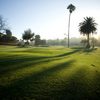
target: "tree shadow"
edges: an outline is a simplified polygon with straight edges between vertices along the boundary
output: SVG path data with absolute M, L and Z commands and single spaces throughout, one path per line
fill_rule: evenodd
M 13 55 L 11 59 L 5 59 L 5 57 L 3 61 L 3 58 L 1 62 L 0 61 L 0 66 L 4 66 L 5 67 L 1 67 L 0 70 L 0 74 L 6 73 L 7 72 L 16 70 L 20 68 L 22 68 L 26 66 L 27 66 L 38 63 L 43 59 L 47 58 L 45 57 L 32 57 L 34 56 L 30 57 L 22 57 L 18 58 L 20 57 L 17 58 L 17 56 L 14 60 L 13 57 Z M 6 62 L 6 63 L 5 64 L 5 62 Z
M 62 87 L 59 87 L 59 85 L 54 85 L 57 84 L 55 77 L 53 81 L 51 81 L 53 77 L 53 74 L 70 67 L 75 67 L 70 65 L 75 62 L 75 60 L 71 60 L 62 63 L 58 65 L 54 65 L 50 68 L 44 68 L 39 72 L 37 72 L 14 81 L 9 85 L 5 86 L 0 86 L 0 94 L 1 100 L 99 100 L 100 92 L 100 81 L 99 83 L 100 78 L 100 74 L 97 72 L 95 79 L 94 87 L 89 86 L 88 83 L 85 78 L 86 74 L 84 69 L 81 69 L 79 70 L 75 73 L 68 79 L 65 79 L 65 81 L 60 83 L 59 82 L 60 86 Z M 82 49 L 73 48 L 73 51 L 59 55 L 55 56 L 45 57 L 32 57 L 34 56 L 27 58 L 22 58 L 17 60 L 15 64 L 15 62 L 13 63 L 14 65 L 17 63 L 26 63 L 22 66 L 16 67 L 11 70 L 12 71 L 29 66 L 37 64 L 39 64 L 47 62 L 51 62 L 55 60 L 62 59 L 67 56 L 78 52 L 82 50 Z M 12 66 L 12 64 L 8 66 Z M 88 52 L 93 52 L 91 51 L 90 51 Z M 9 70 L 8 70 L 6 71 L 11 71 Z M 92 87 L 93 89 L 93 90 L 91 89 Z M 31 62 L 32 61 L 34 62 Z M 52 78 L 49 78 L 50 77 Z M 46 80 L 47 79 L 49 80 Z
M 93 52 L 97 50 L 97 48 L 92 48 L 88 49 L 83 49 L 83 52 L 88 53 L 89 53 Z
M 53 57 L 62 57 L 66 56 L 71 55 L 80 51 L 80 49 L 74 49 L 73 51 L 65 53 L 55 56 Z
M 5 66 L 6 67 L 1 67 L 0 70 L 0 75 L 3 76 L 3 75 L 8 73 L 11 72 L 15 71 L 20 69 L 20 70 L 25 68 L 28 67 L 29 68 L 34 67 L 39 64 L 48 63 L 52 62 L 53 61 L 62 59 L 64 58 L 56 57 L 27 57 L 29 58 L 25 57 L 27 58 L 22 58 L 14 60 L 9 60 L 9 61 L 5 63 L 3 62 L 5 61 L 1 62 L 0 63 L 1 66 Z
M 69 67 L 70 67 L 70 65 L 74 62 L 76 61 L 74 60 L 70 60 L 65 62 L 64 62 L 58 65 L 54 65 L 54 66 L 48 69 L 45 69 L 40 72 L 34 73 L 33 74 L 22 78 L 15 81 L 16 82 L 11 82 L 13 83 L 7 86 L 3 87 L 2 86 L 1 94 L 2 95 L 0 95 L 2 99 L 1 100 L 5 99 L 8 100 L 22 100 L 26 98 L 28 98 L 25 100 L 29 100 L 31 98 L 32 100 L 34 99 L 38 100 L 42 100 L 46 99 L 46 100 L 52 97 L 50 90 L 50 87 L 52 90 L 51 84 L 54 84 L 50 81 L 53 79 L 50 80 L 46 80 L 50 75 L 53 78 L 53 73 L 57 73 L 57 72 L 65 69 Z
M 71 49 L 83 49 L 83 47 L 71 47 Z
M 100 98 L 100 82 L 97 82 L 100 80 L 100 73 L 99 76 L 95 75 L 97 76 L 95 77 L 99 77 L 99 80 L 97 79 L 95 80 L 95 84 L 92 83 L 93 79 L 92 81 L 86 79 L 86 77 L 85 77 L 87 73 L 86 74 L 84 69 L 81 69 L 79 70 L 69 78 L 70 79 L 66 81 L 64 88 L 61 88 L 60 90 L 60 94 L 59 93 L 55 95 L 57 95 L 59 94 L 60 96 L 55 98 L 57 100 L 63 100 L 61 99 L 66 100 L 99 100 Z M 94 85 L 91 85 L 92 84 Z
M 20 56 L 16 57 L 16 55 L 12 55 L 8 60 L 8 56 L 6 59 L 6 57 L 2 58 L 0 62 L 0 66 L 4 66 L 6 67 L 1 67 L 0 70 L 0 74 L 2 75 L 8 72 L 15 71 L 13 70 L 18 70 L 20 67 L 20 69 L 25 68 L 25 67 L 34 65 L 35 66 L 37 64 L 49 62 L 56 60 L 63 59 L 63 57 L 65 57 L 72 54 L 76 53 L 80 51 L 80 49 L 76 49 L 70 52 L 64 53 L 59 55 L 53 56 L 37 56 L 39 57 L 35 56 L 28 57 Z
M 61 93 L 59 97 L 56 97 L 60 100 L 62 99 L 65 100 L 88 100 L 85 98 L 84 97 L 85 94 L 86 96 L 87 92 L 84 80 L 83 77 L 84 79 L 84 70 L 80 70 L 82 69 L 79 70 L 75 73 L 68 79 L 67 80 L 67 81 L 64 86 L 65 87 L 60 90 Z
M 93 94 L 92 92 L 93 96 L 94 98 L 95 96 L 94 100 L 99 100 L 100 98 L 100 71 L 96 70 L 95 71 L 95 76 L 93 82 L 93 92 L 92 90 Z

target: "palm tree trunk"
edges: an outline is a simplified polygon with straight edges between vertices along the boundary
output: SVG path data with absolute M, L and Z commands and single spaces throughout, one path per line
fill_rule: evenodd
M 69 49 L 69 45 L 70 41 L 69 39 L 70 29 L 70 21 L 71 13 L 69 13 L 69 17 L 68 28 L 68 47 Z
M 87 34 L 87 44 L 86 48 L 90 48 L 89 38 L 89 34 Z

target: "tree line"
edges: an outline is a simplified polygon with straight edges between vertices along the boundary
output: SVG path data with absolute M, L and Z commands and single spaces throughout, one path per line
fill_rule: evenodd
M 16 45 L 18 44 L 20 46 L 27 46 L 31 44 L 37 46 L 42 45 L 46 45 L 46 40 L 45 39 L 41 39 L 40 35 L 35 35 L 35 33 L 32 33 L 31 29 L 29 29 L 25 30 L 23 34 L 22 35 L 22 39 L 20 40 L 17 39 L 17 37 L 13 36 L 11 31 L 8 27 L 5 20 L 4 19 L 0 14 L 0 44 L 5 45 L 5 44 L 8 45 L 13 45 L 11 44 Z
M 18 41 L 16 37 L 14 36 L 12 36 L 12 32 L 8 29 L 7 30 L 6 28 L 5 33 L 1 33 L 0 31 L 0 44 L 4 44 L 15 43 Z
M 13 36 L 11 30 L 7 27 L 6 22 L 2 16 L 0 16 L 0 44 L 10 44 L 8 43 L 12 44 L 10 43 L 16 43 L 18 41 L 17 38 L 18 37 Z
M 70 6 L 69 4 L 67 8 L 69 11 L 69 15 L 68 28 L 68 38 L 66 39 L 58 40 L 60 39 L 54 40 L 47 40 L 43 39 L 43 41 L 40 36 L 41 35 L 35 35 L 35 33 L 32 33 L 31 29 L 29 29 L 25 30 L 23 34 L 22 35 L 22 39 L 18 41 L 18 39 L 14 36 L 12 34 L 11 30 L 8 28 L 7 27 L 6 22 L 2 16 L 0 16 L 0 44 L 5 43 L 17 43 L 19 44 L 17 45 L 24 46 L 32 45 L 36 46 L 45 45 L 43 46 L 52 45 L 64 45 L 68 44 L 68 47 L 73 44 L 73 45 L 77 44 L 76 45 L 80 43 L 83 44 L 84 47 L 86 48 L 90 48 L 92 45 L 93 49 L 96 44 L 97 46 L 99 42 L 100 43 L 98 39 L 97 41 L 97 39 L 93 37 L 91 39 L 90 35 L 92 32 L 92 36 L 94 34 L 96 34 L 97 27 L 97 23 L 95 21 L 93 17 L 85 17 L 83 21 L 79 23 L 79 30 L 80 34 L 84 35 L 88 38 L 84 39 L 83 38 L 80 42 L 76 42 L 72 43 L 72 41 L 69 37 L 70 37 L 70 24 L 71 16 L 72 12 L 77 8 L 72 4 L 70 4 Z
M 38 46 L 42 45 L 42 46 L 46 45 L 46 40 L 45 39 L 41 39 L 40 35 L 35 35 L 35 33 L 32 33 L 31 29 L 27 29 L 27 31 L 26 29 L 22 35 L 22 40 L 19 41 L 18 45 L 21 46 L 30 46 L 28 45 L 34 46 Z
M 49 46 L 66 46 L 67 48 L 68 40 L 69 39 L 65 38 L 63 39 L 52 39 L 46 40 L 46 44 Z M 80 46 L 85 48 L 87 44 L 87 39 L 85 38 L 76 38 L 72 37 L 74 38 L 70 38 L 70 44 L 71 48 L 73 46 Z M 100 46 L 100 37 L 97 39 L 93 37 L 90 37 L 90 44 L 93 49 L 95 46 Z

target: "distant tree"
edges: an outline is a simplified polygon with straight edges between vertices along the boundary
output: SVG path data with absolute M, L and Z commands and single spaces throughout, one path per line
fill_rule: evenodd
M 71 4 L 66 8 L 69 9 L 69 16 L 68 29 L 68 48 L 69 46 L 69 40 L 70 28 L 70 23 L 71 13 L 77 8 L 73 5 Z
M 6 31 L 6 34 L 9 38 L 12 37 L 12 33 L 11 30 L 8 29 L 4 30 Z
M 0 41 L 1 39 L 4 34 L 0 32 Z
M 67 38 L 63 38 L 65 39 L 60 40 L 60 45 L 66 46 L 67 40 Z
M 94 19 L 91 17 L 88 17 L 84 18 L 84 21 L 80 23 L 79 24 L 79 30 L 81 33 L 82 34 L 87 36 L 87 43 L 86 48 L 90 48 L 90 45 L 89 40 L 90 40 L 89 36 L 92 32 L 92 34 L 97 30 L 96 25 L 98 24 L 96 24 Z
M 16 42 L 17 40 L 17 38 L 13 36 L 12 37 L 12 33 L 11 30 L 7 28 L 7 23 L 5 19 L 0 15 L 0 44 L 6 44 L 12 42 Z
M 17 43 L 18 40 L 17 39 L 14 35 L 13 37 L 12 34 L 11 30 L 7 29 L 5 29 L 5 33 L 1 33 L 0 31 L 0 44 L 11 44 L 15 43 L 13 44 Z
M 5 42 L 12 42 L 12 37 L 13 39 L 12 34 L 12 33 L 10 29 L 5 29 L 6 35 L 5 34 L 6 40 Z
M 40 35 L 35 35 L 35 45 L 37 46 L 41 44 L 40 41 L 41 43 Z
M 27 29 L 29 30 L 25 30 L 22 36 L 23 40 L 24 40 L 28 41 L 25 43 L 29 44 L 29 40 L 31 40 L 33 38 L 34 34 L 35 33 L 32 33 L 31 29 Z
M 97 40 L 97 46 L 99 46 L 100 48 L 100 35 Z
M 6 22 L 2 16 L 0 14 L 0 32 L 5 30 L 7 26 Z
M 8 42 L 8 39 L 6 35 L 4 33 L 3 36 L 1 38 L 0 42 Z
M 18 39 L 14 36 L 11 37 L 11 42 L 18 42 Z
M 24 47 L 25 45 L 24 40 L 22 40 L 20 39 L 17 44 L 19 47 Z
M 46 40 L 40 40 L 40 44 L 42 45 L 46 45 Z
M 92 36 L 91 41 L 92 48 L 96 47 L 95 46 L 98 42 L 99 41 L 95 38 L 93 37 Z
M 84 44 L 83 45 L 84 47 L 87 43 L 87 40 L 86 39 L 82 39 L 80 43 Z

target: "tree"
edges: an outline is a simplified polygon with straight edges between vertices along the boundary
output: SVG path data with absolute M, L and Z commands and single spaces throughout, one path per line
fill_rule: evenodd
M 41 42 L 40 35 L 36 35 L 35 38 L 35 44 L 36 46 L 40 45 L 40 40 Z
M 11 37 L 11 42 L 18 42 L 17 38 L 14 36 Z
M 6 34 L 9 38 L 12 37 L 12 33 L 11 30 L 8 29 L 4 30 L 6 31 Z
M 31 29 L 26 29 L 28 30 L 25 30 L 22 36 L 23 40 L 24 40 L 28 41 L 25 43 L 29 44 L 29 40 L 31 40 L 33 38 L 34 34 L 35 33 L 32 33 Z
M 1 41 L 2 37 L 4 34 L 0 32 L 0 39 Z
M 68 29 L 68 48 L 69 46 L 69 40 L 70 28 L 70 24 L 71 14 L 75 9 L 76 7 L 73 5 L 71 4 L 66 8 L 69 9 L 69 16 Z
M 87 40 L 86 39 L 82 39 L 80 43 L 84 44 L 82 45 L 85 46 L 87 42 Z
M 46 40 L 42 39 L 44 40 L 40 40 L 40 44 L 42 45 L 46 45 Z
M 90 48 L 90 45 L 89 40 L 90 40 L 89 36 L 92 32 L 92 34 L 95 33 L 96 29 L 97 30 L 96 26 L 97 24 L 96 25 L 95 20 L 91 17 L 88 17 L 84 18 L 84 21 L 80 23 L 79 24 L 79 30 L 81 33 L 82 34 L 87 36 L 87 43 L 86 48 Z
M 6 35 L 5 34 L 6 41 L 4 42 L 11 42 L 12 40 L 12 33 L 10 29 L 5 29 Z
M 91 40 L 92 48 L 94 48 L 98 41 L 96 38 L 92 37 Z
M 4 33 L 0 33 L 0 42 L 5 44 L 10 43 L 16 43 L 17 42 L 17 38 L 14 36 L 12 36 L 12 34 L 11 30 L 7 29 L 5 30 L 6 34 Z
M 6 26 L 6 22 L 2 16 L 0 14 L 0 32 L 5 30 L 7 25 Z

